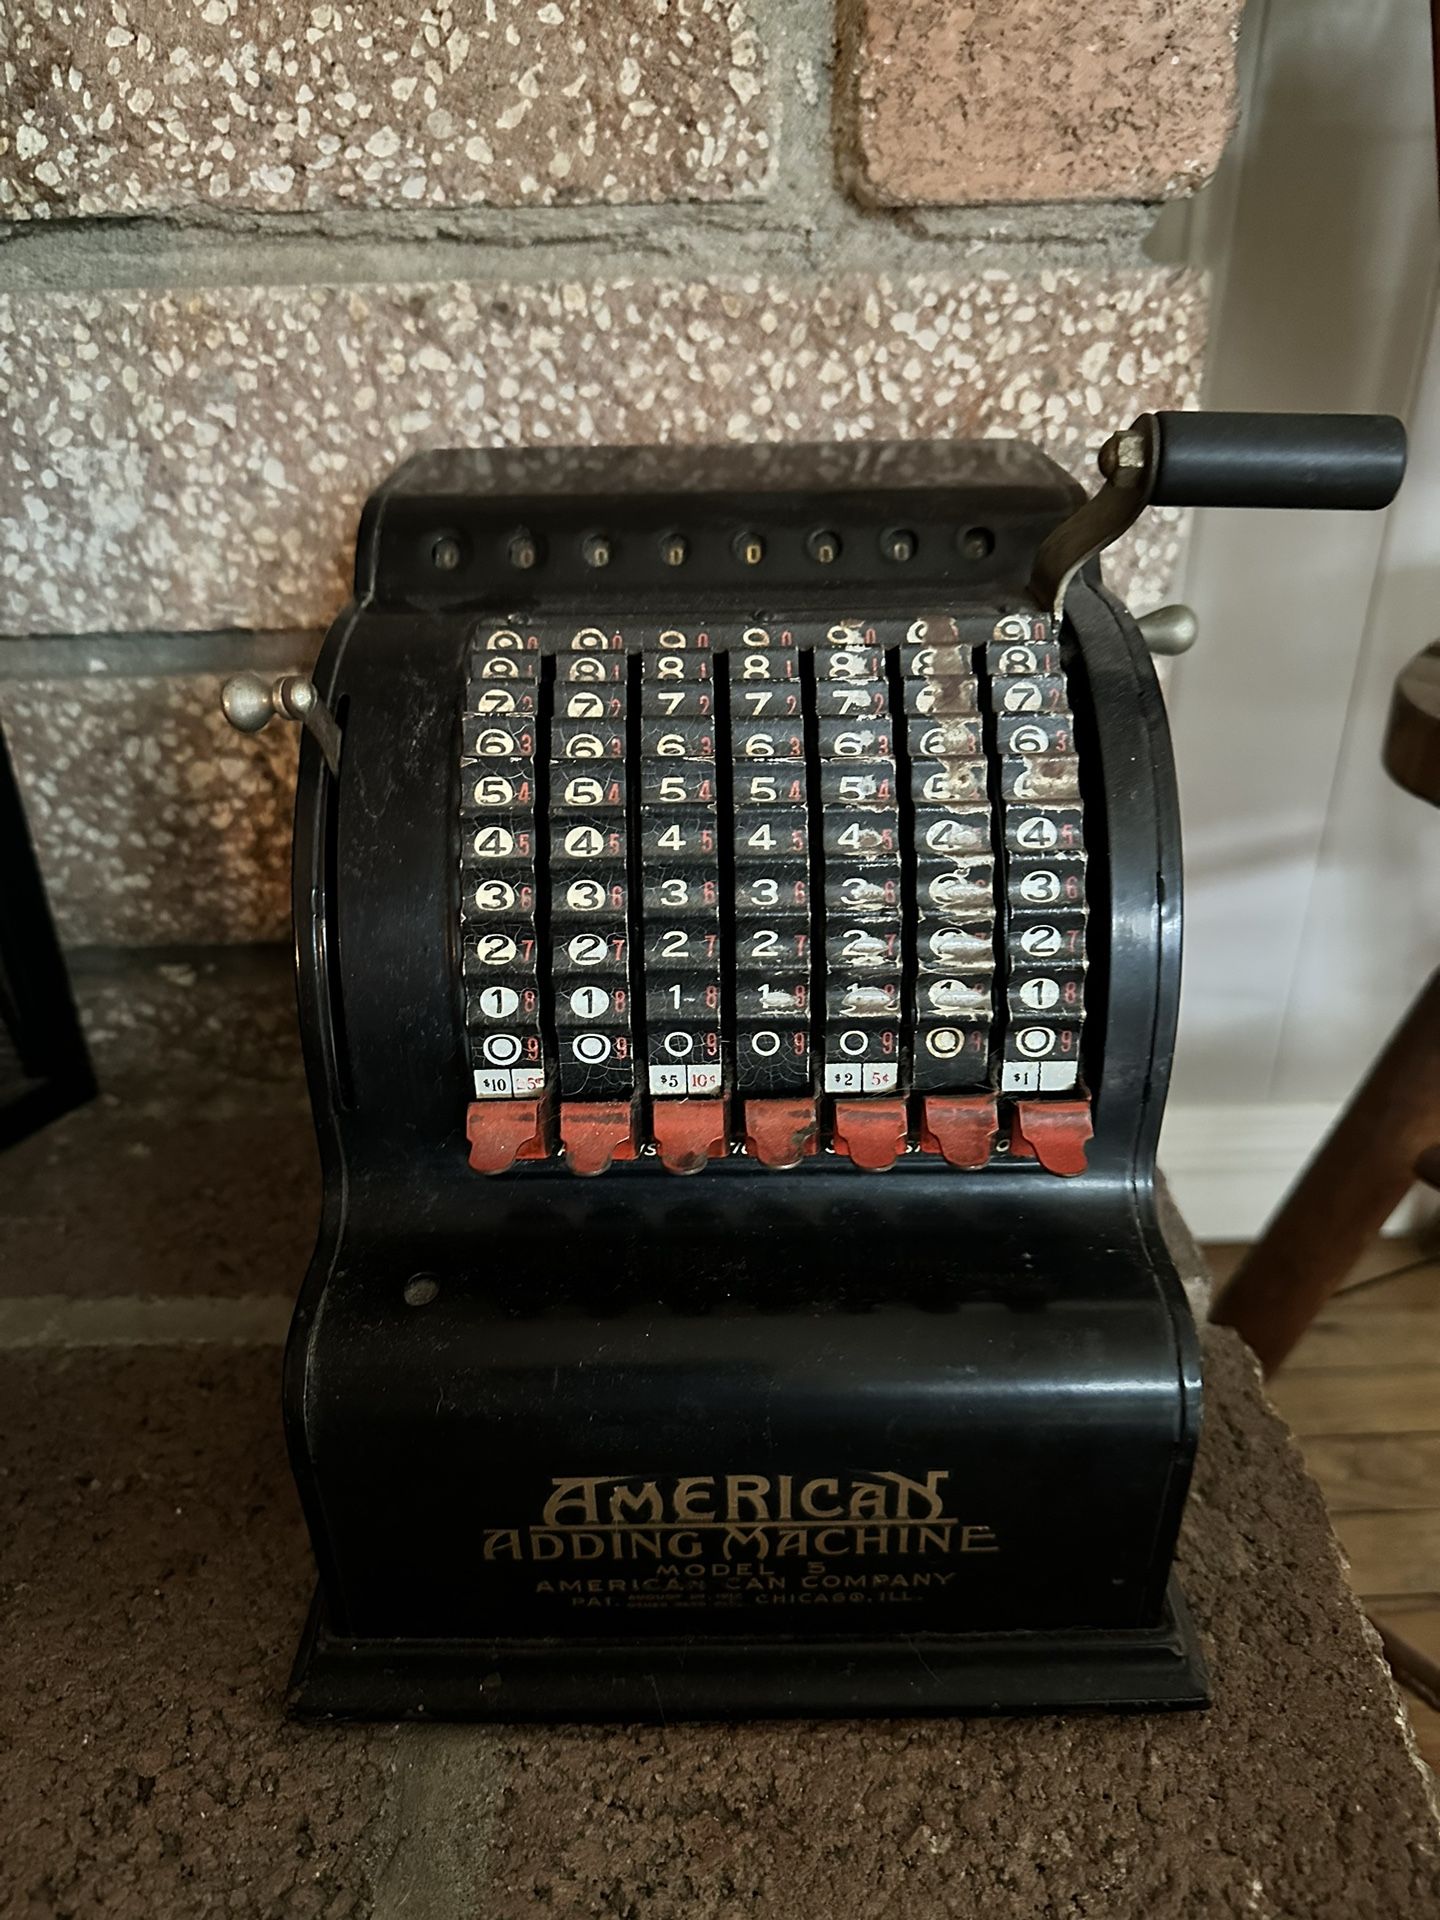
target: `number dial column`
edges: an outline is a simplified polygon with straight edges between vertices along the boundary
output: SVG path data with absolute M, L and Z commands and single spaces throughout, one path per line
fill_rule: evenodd
M 749 627 L 729 655 L 729 706 L 734 814 L 735 996 L 735 1074 L 738 1091 L 754 1097 L 810 1094 L 812 1090 L 809 817 L 801 669 L 792 629 Z
M 999 620 L 986 652 L 1001 769 L 1006 911 L 1006 997 L 1008 1020 L 1003 1052 L 1001 1090 L 1013 1094 L 1065 1094 L 1079 1087 L 1086 956 L 1086 852 L 1074 727 L 1057 630 L 1040 615 L 1011 615 Z
M 475 1099 L 487 1102 L 540 1095 L 546 1082 L 535 921 L 537 829 L 535 747 L 539 697 L 538 637 L 514 627 L 496 627 L 477 635 L 468 657 L 461 758 L 461 924 L 466 1023 Z
M 642 654 L 641 755 L 642 802 L 640 839 L 648 1089 L 654 1100 L 721 1094 L 723 1084 L 719 829 L 716 772 L 716 691 L 708 632 L 670 628 L 645 638 Z
M 916 1021 L 913 1076 L 917 1091 L 940 1092 L 986 1089 L 992 1084 L 991 1062 L 995 971 L 995 869 L 987 758 L 972 647 L 962 643 L 956 621 L 946 616 L 912 622 L 901 654 L 916 845 Z
M 562 1099 L 593 1101 L 623 1100 L 635 1092 L 628 917 L 627 661 L 622 634 L 584 627 L 555 656 L 554 714 L 551 721 L 549 862 L 552 984 Z
M 903 961 L 900 838 L 894 747 L 884 655 L 873 630 L 842 622 L 829 628 L 814 650 L 824 883 L 825 1004 L 824 1091 L 835 1095 L 894 1094 L 900 1090 Z

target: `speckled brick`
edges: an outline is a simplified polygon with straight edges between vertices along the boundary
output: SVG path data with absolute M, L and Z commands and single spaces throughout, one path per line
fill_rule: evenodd
M 219 706 L 220 679 L 206 674 L 132 678 L 96 674 L 79 679 L 0 683 L 0 710 L 58 927 L 69 943 L 153 946 L 283 940 L 289 931 L 289 853 L 297 747 L 296 729 L 276 724 L 261 735 L 241 737 L 226 724 Z
M 1016 435 L 1031 439 L 1092 481 L 1091 449 L 1142 408 L 1193 404 L 1204 347 L 1204 279 L 1172 268 L 1071 268 L 1018 275 L 994 269 L 940 277 L 625 282 L 29 294 L 0 299 L 0 415 L 7 418 L 10 453 L 0 472 L 0 632 L 308 627 L 328 620 L 345 598 L 358 511 L 369 490 L 407 453 L 436 445 L 695 443 Z M 1151 515 L 1115 558 L 1113 578 L 1141 607 L 1163 597 L 1176 548 L 1174 519 Z
M 1198 187 L 1213 171 L 1234 121 L 1235 45 L 1242 0 L 1097 0 L 1081 9 L 1046 0 L 987 0 L 959 6 L 951 0 L 847 0 L 846 42 L 851 60 L 847 130 L 855 186 L 862 197 L 883 204 L 962 204 L 1102 200 L 1155 200 Z
M 755 9 L 740 0 L 608 0 L 602 9 L 580 0 L 464 0 L 412 9 L 364 0 L 332 5 L 272 0 L 261 10 L 237 0 L 98 0 L 15 0 L 3 25 L 9 111 L 0 116 L 0 217 L 32 218 L 206 209 L 316 210 L 340 206 L 431 207 L 729 198 L 763 190 L 770 166 L 766 58 Z

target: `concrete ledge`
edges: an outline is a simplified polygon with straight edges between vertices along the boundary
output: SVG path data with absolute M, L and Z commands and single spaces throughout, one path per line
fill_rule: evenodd
M 262 1087 L 177 1075 L 168 1089 L 107 1094 L 6 1153 L 0 1187 L 0 1300 L 64 1295 L 75 1301 L 161 1297 L 195 1302 L 259 1295 L 295 1296 L 314 1241 L 320 1206 L 318 1154 L 304 1090 L 292 1081 Z
M 1236 1343 L 1221 1334 L 1209 1346 L 1210 1410 L 1181 1569 L 1212 1664 L 1217 1704 L 1204 1716 L 613 1729 L 438 1728 L 303 1730 L 285 1723 L 278 1706 L 312 1579 L 281 1440 L 275 1351 L 28 1352 L 0 1359 L 7 1579 L 0 1796 L 14 1913 L 378 1916 L 515 1920 L 539 1911 L 707 1920 L 782 1911 L 794 1919 L 974 1913 L 992 1920 L 1088 1912 L 1116 1920 L 1264 1914 L 1267 1920 L 1391 1920 L 1440 1912 L 1436 1814 L 1374 1641 L 1348 1591 L 1319 1495 Z

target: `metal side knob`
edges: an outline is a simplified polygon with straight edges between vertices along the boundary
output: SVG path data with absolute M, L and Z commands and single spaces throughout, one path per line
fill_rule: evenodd
M 276 717 L 302 724 L 315 737 L 331 773 L 338 776 L 341 744 L 341 733 L 332 713 L 317 692 L 312 681 L 302 675 L 282 675 L 270 681 L 251 671 L 230 677 L 221 688 L 221 706 L 227 721 L 240 732 L 259 733 Z
M 1163 657 L 1178 656 L 1188 651 L 1198 637 L 1198 622 L 1194 611 L 1188 606 L 1178 603 L 1164 605 L 1140 617 L 1137 623 L 1142 637 L 1152 655 Z

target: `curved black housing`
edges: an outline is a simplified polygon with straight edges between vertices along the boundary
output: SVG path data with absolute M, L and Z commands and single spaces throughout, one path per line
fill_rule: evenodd
M 1172 506 L 1375 510 L 1389 505 L 1401 485 L 1406 463 L 1406 436 L 1403 424 L 1392 416 L 1367 414 L 1297 414 L 1211 411 L 1194 413 L 1161 412 L 1147 417 L 1155 423 L 1158 446 L 1150 504 Z
M 992 442 L 978 448 L 807 448 L 689 456 L 641 449 L 597 471 L 593 456 L 430 456 L 401 470 L 366 507 L 354 603 L 328 635 L 315 678 L 345 732 L 338 780 L 304 738 L 296 825 L 294 902 L 303 1034 L 325 1178 L 324 1216 L 286 1354 L 288 1439 L 322 1578 L 293 1693 L 300 1712 L 576 1718 L 1199 1704 L 1204 1674 L 1168 1578 L 1199 1422 L 1198 1340 L 1156 1213 L 1154 1161 L 1173 1039 L 1179 980 L 1180 858 L 1174 777 L 1161 695 L 1133 619 L 1097 583 L 1077 581 L 1069 601 L 1072 688 L 1086 765 L 1092 912 L 1087 1068 L 1096 1122 L 1088 1172 L 1070 1180 L 1003 1158 L 974 1173 L 911 1159 L 879 1176 L 826 1156 L 781 1173 L 733 1159 L 681 1180 L 642 1160 L 586 1182 L 542 1163 L 487 1181 L 466 1165 L 466 1061 L 458 967 L 457 738 L 463 651 L 477 609 L 540 603 L 754 605 L 758 588 L 733 562 L 734 531 L 760 523 L 767 536 L 766 601 L 824 607 L 866 593 L 896 612 L 954 600 L 1020 606 L 1037 544 L 1076 503 L 1074 483 L 1030 448 Z M 867 1474 L 937 1487 L 949 1529 L 943 1554 L 916 1539 L 899 1560 L 864 1543 L 786 1556 L 777 1522 L 744 1537 L 667 1518 L 707 1510 L 731 1481 L 765 1482 L 776 1511 L 805 1484 L 827 1506 Z M 624 1483 L 635 1531 L 536 1545 L 558 1484 L 611 1477 Z M 819 583 L 805 538 L 819 524 L 842 534 L 842 573 Z M 597 525 L 614 537 L 614 573 L 587 578 L 575 541 Z M 881 558 L 879 534 L 898 525 L 916 533 L 916 562 L 902 573 Z M 520 526 L 547 558 L 518 585 L 503 558 Z M 658 538 L 679 527 L 694 558 L 682 584 L 663 571 Z M 657 1555 L 632 1543 L 659 1501 L 667 1515 Z M 460 565 L 436 571 L 440 539 L 458 544 Z

